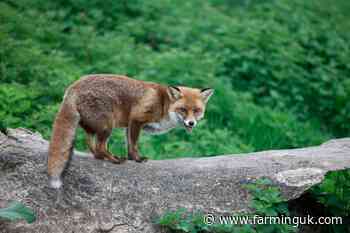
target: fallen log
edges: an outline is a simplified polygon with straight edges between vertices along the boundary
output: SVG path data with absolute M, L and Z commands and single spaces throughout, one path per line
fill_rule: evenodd
M 298 149 L 266 151 L 255 153 L 199 158 L 191 158 L 151 161 L 144 163 L 136 163 L 132 161 L 119 165 L 93 159 L 89 153 L 76 152 L 64 177 L 64 188 L 62 192 L 58 192 L 48 187 L 48 180 L 46 174 L 46 163 L 48 143 L 40 134 L 23 129 L 9 129 L 7 134 L 0 133 L 0 209 L 10 200 L 19 201 L 34 209 L 37 214 L 37 220 L 33 225 L 22 222 L 13 223 L 0 221 L 0 232 L 49 232 L 53 233 L 66 232 L 123 232 L 140 233 L 163 232 L 153 222 L 154 217 L 161 215 L 166 211 L 184 207 L 189 210 L 219 213 L 231 213 L 235 211 L 248 211 L 249 193 L 241 185 L 261 177 L 269 178 L 280 187 L 283 195 L 288 200 L 296 199 L 312 186 L 321 182 L 327 172 L 350 167 L 350 138 L 332 140 L 319 146 Z

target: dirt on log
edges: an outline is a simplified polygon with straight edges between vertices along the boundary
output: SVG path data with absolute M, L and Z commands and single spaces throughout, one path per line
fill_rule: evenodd
M 10 200 L 19 201 L 34 209 L 37 215 L 37 221 L 33 224 L 28 224 L 23 221 L 11 222 L 0 221 L 0 232 L 19 232 L 23 233 L 38 232 L 62 233 L 71 232 L 82 232 L 141 233 L 164 232 L 154 224 L 154 218 L 170 210 L 185 208 L 189 210 L 216 213 L 230 213 L 238 211 L 248 211 L 249 194 L 242 185 L 261 177 L 267 177 L 280 187 L 284 197 L 290 200 L 298 197 L 313 185 L 321 182 L 327 172 L 350 167 L 350 138 L 333 140 L 319 146 L 299 149 L 266 151 L 255 153 L 199 158 L 186 158 L 182 159 L 150 161 L 146 163 L 138 163 L 131 161 L 118 165 L 93 159 L 91 155 L 76 151 L 64 177 L 64 190 L 58 192 L 48 187 L 48 181 L 46 173 L 46 166 L 48 142 L 42 138 L 40 134 L 23 129 L 9 129 L 7 134 L 0 133 L 0 208 L 6 206 Z

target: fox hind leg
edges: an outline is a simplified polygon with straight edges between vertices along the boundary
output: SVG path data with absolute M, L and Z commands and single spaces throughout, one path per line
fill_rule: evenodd
M 104 159 L 104 155 L 103 157 L 102 155 L 97 153 L 96 142 L 94 134 L 90 133 L 87 132 L 86 135 L 86 143 L 89 149 L 96 159 L 104 160 L 102 159 Z
M 124 162 L 124 159 L 120 158 L 119 158 L 108 151 L 107 145 L 108 143 L 108 139 L 111 133 L 111 129 L 110 131 L 105 131 L 101 133 L 98 133 L 97 136 L 96 152 L 95 157 L 102 157 L 105 159 L 117 164 Z

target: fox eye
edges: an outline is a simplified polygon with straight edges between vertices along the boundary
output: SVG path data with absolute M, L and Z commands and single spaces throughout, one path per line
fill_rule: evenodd
M 187 109 L 186 111 L 186 108 L 181 107 L 177 109 L 182 113 L 186 113 Z
M 199 108 L 194 108 L 193 111 L 195 113 L 200 113 L 201 111 L 201 109 Z

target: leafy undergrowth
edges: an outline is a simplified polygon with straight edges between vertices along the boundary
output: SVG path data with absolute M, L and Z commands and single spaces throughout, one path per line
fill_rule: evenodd
M 0 209 L 0 219 L 2 219 L 10 221 L 24 220 L 28 223 L 32 223 L 36 220 L 36 216 L 34 212 L 29 208 L 18 202 L 11 202 L 8 207 Z
M 169 84 L 215 88 L 215 93 L 209 104 L 205 119 L 190 136 L 180 129 L 165 135 L 152 137 L 142 136 L 141 149 L 144 154 L 155 159 L 195 156 L 209 156 L 270 149 L 301 147 L 318 144 L 334 136 L 348 135 L 349 107 L 349 57 L 348 30 L 342 30 L 340 22 L 345 21 L 348 4 L 333 4 L 330 9 L 327 0 L 317 1 L 243 1 L 237 5 L 225 0 L 159 1 L 97 1 L 46 1 L 42 0 L 28 1 L 7 0 L 0 3 L 0 19 L 3 23 L 0 28 L 0 116 L 3 127 L 26 127 L 40 132 L 49 139 L 53 120 L 66 87 L 82 75 L 89 73 L 108 73 L 125 74 L 139 79 Z M 115 140 L 110 140 L 110 149 L 117 154 L 125 154 L 122 133 L 117 130 L 114 134 Z M 84 134 L 80 130 L 76 142 L 77 149 L 86 149 Z
M 350 224 L 350 186 L 349 182 L 350 178 L 350 169 L 346 169 L 341 171 L 329 172 L 322 183 L 314 187 L 310 191 L 310 193 L 317 202 L 324 206 L 320 215 L 329 216 L 342 217 L 344 223 Z M 349 225 L 336 225 L 325 225 L 326 230 L 323 232 L 340 233 L 350 233 Z

